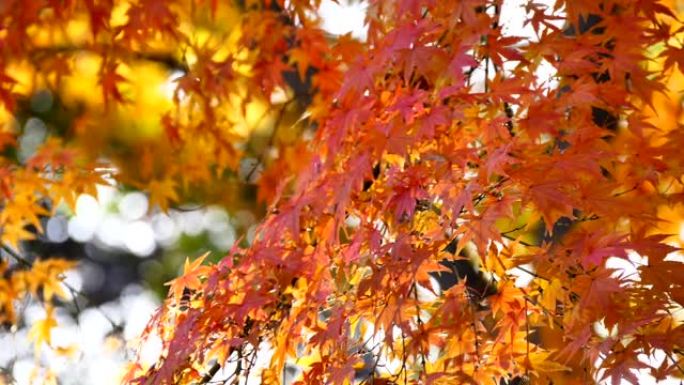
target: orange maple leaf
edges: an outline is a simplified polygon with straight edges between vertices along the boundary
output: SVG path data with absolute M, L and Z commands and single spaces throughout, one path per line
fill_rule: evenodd
M 185 289 L 195 290 L 200 289 L 202 282 L 202 278 L 206 277 L 211 270 L 211 266 L 203 266 L 202 263 L 209 254 L 209 252 L 207 252 L 192 262 L 187 257 L 184 265 L 183 274 L 179 277 L 166 283 L 165 286 L 170 286 L 170 292 L 176 303 L 178 303 L 182 297 Z

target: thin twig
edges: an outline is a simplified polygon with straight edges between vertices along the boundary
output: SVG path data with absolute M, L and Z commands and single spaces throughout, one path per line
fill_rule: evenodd
M 297 100 L 296 98 L 292 98 L 284 103 L 279 111 L 273 126 L 273 129 L 269 138 L 269 141 L 266 147 L 266 150 L 262 152 L 257 160 L 245 177 L 245 182 L 249 182 L 249 181 L 260 165 L 262 165 L 265 159 L 264 159 L 269 148 L 273 146 L 279 127 L 282 122 L 284 118 L 286 109 L 290 106 L 290 104 Z
M 423 327 L 423 322 L 420 315 L 421 310 L 419 305 L 418 298 L 417 284 L 414 281 L 413 287 L 416 304 L 415 303 L 418 329 L 421 337 L 422 338 L 424 332 Z M 426 375 L 426 360 L 425 353 L 423 349 L 421 341 L 419 341 L 419 349 L 421 358 L 421 362 L 423 375 Z
M 529 359 L 530 349 L 530 342 L 529 321 L 529 317 L 528 302 L 527 298 L 525 298 L 525 302 L 526 330 L 526 355 L 528 363 L 529 363 L 530 357 Z M 528 379 L 529 377 L 529 364 L 527 364 L 525 370 L 525 374 Z
M 18 262 L 26 267 L 31 268 L 33 265 L 33 263 L 27 259 L 20 255 L 20 254 L 4 243 L 2 243 L 0 247 L 5 251 L 14 259 Z
M 674 359 L 670 353 L 666 352 L 665 351 L 666 356 L 672 361 L 675 367 L 679 370 L 681 374 L 684 374 L 684 370 L 677 360 Z

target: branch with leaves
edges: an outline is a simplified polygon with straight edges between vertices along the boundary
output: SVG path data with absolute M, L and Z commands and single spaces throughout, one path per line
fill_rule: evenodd
M 134 3 L 74 1 L 59 5 L 37 2 L 25 10 L 17 0 L 0 5 L 1 20 L 8 20 L 0 47 L 0 98 L 8 118 L 25 119 L 25 102 L 38 89 L 49 88 L 74 119 L 31 154 L 3 153 L 0 174 L 2 241 L 14 248 L 40 231 L 40 218 L 51 214 L 43 202 L 73 204 L 76 194 L 94 189 L 102 164 L 116 168 L 115 181 L 148 192 L 152 203 L 164 209 L 184 201 L 230 197 L 236 175 L 255 180 L 265 216 L 247 240 L 240 241 L 216 264 L 205 264 L 202 258 L 187 263 L 182 275 L 171 282 L 167 300 L 148 326 L 144 336 L 163 340 L 163 349 L 153 366 L 135 363 L 125 379 L 129 384 L 210 383 L 222 371 L 236 384 L 259 375 L 262 383 L 282 383 L 287 364 L 301 367 L 294 383 L 350 383 L 363 364 L 359 346 L 374 346 L 370 383 L 485 383 L 526 379 L 541 383 L 581 382 L 624 379 L 637 384 L 637 373 L 648 371 L 656 379 L 679 376 L 684 329 L 675 314 L 683 305 L 683 264 L 671 255 L 682 245 L 665 222 L 683 219 L 666 215 L 683 205 L 681 108 L 671 90 L 681 76 L 681 23 L 672 4 L 663 1 L 557 2 L 552 7 L 528 1 L 523 8 L 530 35 L 512 36 L 502 17 L 510 3 L 502 0 L 444 1 L 375 1 L 366 8 L 366 40 L 323 33 L 316 2 L 145 1 Z M 166 99 L 145 100 L 150 83 L 138 58 L 156 58 L 161 53 L 183 64 Z M 34 53 L 66 46 L 87 46 L 83 61 L 64 53 L 53 60 Z M 632 264 L 636 255 L 648 259 L 623 275 L 611 263 L 616 258 Z M 74 78 L 99 90 L 97 99 L 75 94 Z M 4 149 L 17 149 L 18 133 L 7 127 L 0 137 Z M 256 368 L 255 356 L 266 345 L 272 353 L 269 364 Z M 641 358 L 661 350 L 668 359 L 658 366 Z M 83 19 L 87 37 L 67 28 Z M 434 282 L 451 273 L 454 283 L 448 287 Z M 469 267 L 471 275 L 448 270 L 449 265 Z M 128 136 L 118 130 L 131 125 L 140 130 Z M 530 278 L 524 285 L 515 281 L 520 271 Z M 256 165 L 244 168 L 245 159 L 257 159 Z M 553 73 L 541 80 L 543 66 Z

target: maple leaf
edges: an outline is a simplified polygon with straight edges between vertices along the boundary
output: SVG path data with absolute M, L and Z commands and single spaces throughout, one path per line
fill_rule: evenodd
M 451 1 L 379 0 L 367 4 L 364 40 L 322 32 L 318 1 L 249 1 L 235 5 L 215 1 L 145 0 L 119 6 L 112 0 L 0 1 L 0 102 L 7 111 L 0 111 L 0 220 L 3 241 L 15 249 L 41 232 L 46 218 L 62 200 L 70 205 L 81 192 L 93 193 L 104 168 L 117 180 L 149 194 L 151 204 L 165 210 L 186 198 L 266 215 L 248 241 L 238 242 L 217 267 L 202 266 L 203 257 L 185 264 L 184 275 L 168 283 L 170 295 L 146 331 L 163 339 L 163 357 L 151 368 L 133 364 L 130 384 L 200 383 L 214 358 L 227 371 L 226 361 L 269 344 L 276 353 L 261 382 L 277 383 L 286 361 L 302 355 L 312 359 L 297 383 L 350 383 L 361 368 L 355 366 L 371 334 L 377 361 L 405 363 L 395 380 L 447 383 L 499 382 L 523 371 L 541 382 L 586 371 L 586 378 L 635 381 L 638 354 L 658 349 L 672 352 L 683 328 L 665 324 L 672 306 L 682 302 L 682 264 L 671 257 L 681 215 L 670 216 L 672 230 L 664 231 L 662 209 L 682 202 L 682 110 L 677 91 L 684 54 L 677 38 L 683 31 L 673 4 L 653 0 L 573 1 L 547 6 L 530 1 L 523 8 L 535 36 L 511 36 L 499 5 L 476 0 Z M 38 259 L 31 269 L 1 268 L 0 319 L 14 321 L 14 304 L 30 293 L 47 306 L 60 295 L 63 265 Z M 497 293 L 486 298 L 471 295 L 476 284 L 469 279 L 413 297 L 412 287 L 433 288 L 433 277 L 449 275 L 440 262 L 447 239 L 455 243 L 457 255 L 476 263 Z M 48 140 L 34 153 L 14 124 L 34 115 L 45 123 Z M 236 181 L 243 157 L 251 157 L 264 169 L 255 192 Z M 627 259 L 628 250 L 649 259 L 628 277 L 606 267 L 608 257 Z M 34 350 L 43 349 L 53 327 L 49 318 L 33 332 Z M 532 277 L 525 288 L 514 287 L 511 268 L 527 269 Z M 619 335 L 605 338 L 592 333 L 598 321 Z M 669 363 L 653 371 L 660 377 L 676 372 Z M 42 88 L 49 88 L 49 108 L 41 103 Z M 91 90 L 99 87 L 102 97 L 96 101 Z M 254 206 L 255 196 L 269 208 Z
M 496 66 L 501 67 L 503 66 L 503 60 L 516 61 L 525 61 L 524 57 L 516 50 L 513 46 L 522 40 L 520 37 L 510 36 L 501 37 L 499 28 L 487 36 L 487 42 L 483 49 L 484 51 L 484 55 L 490 58 Z
M 639 378 L 634 371 L 650 368 L 650 366 L 639 360 L 635 354 L 623 350 L 622 352 L 616 353 L 610 355 L 604 364 L 605 370 L 600 380 L 604 380 L 610 377 L 612 385 L 617 385 L 623 383 L 625 380 L 632 384 L 636 385 L 640 383 Z
M 581 350 L 586 347 L 592 335 L 591 327 L 587 325 L 588 326 L 582 326 L 580 330 L 574 330 L 568 333 L 568 337 L 573 341 L 566 343 L 562 350 L 558 351 L 558 356 L 561 357 L 566 356 L 566 362 Z
M 581 306 L 588 308 L 601 309 L 602 313 L 607 317 L 613 318 L 616 314 L 614 313 L 619 304 L 615 302 L 614 297 L 625 290 L 619 279 L 612 276 L 612 271 L 605 269 L 596 272 L 589 276 L 585 275 L 578 277 L 575 287 L 576 292 L 581 296 Z M 607 326 L 610 327 L 610 322 L 606 321 Z
M 533 368 L 535 374 L 540 373 L 545 373 L 563 371 L 571 371 L 571 368 L 557 362 L 554 362 L 550 357 L 551 353 L 542 351 L 536 351 L 530 353 L 528 358 L 530 365 L 532 370 Z
M 456 52 L 458 53 L 452 57 L 448 65 L 449 74 L 454 79 L 455 86 L 459 87 L 464 85 L 466 78 L 463 72 L 469 69 L 477 67 L 478 63 L 472 56 L 468 54 L 472 47 L 466 46 L 461 46 Z
M 37 296 L 40 290 L 44 300 L 49 302 L 56 295 L 63 299 L 67 298 L 62 285 L 63 274 L 68 270 L 76 266 L 76 262 L 55 258 L 49 259 L 41 259 L 34 261 L 29 274 L 27 274 L 25 279 L 28 283 L 30 292 Z
M 661 1 L 637 0 L 635 4 L 635 10 L 643 12 L 648 18 L 655 19 L 659 15 L 663 15 L 671 17 L 676 19 L 677 15 L 673 11 L 673 10 L 666 5 L 661 3 Z
M 430 138 L 434 137 L 436 132 L 436 128 L 440 126 L 445 126 L 450 123 L 449 116 L 449 112 L 446 108 L 437 106 L 431 109 L 429 113 L 420 120 L 419 137 L 424 138 Z
M 525 4 L 525 11 L 529 14 L 531 11 L 532 16 L 526 19 L 523 25 L 525 26 L 531 24 L 538 37 L 543 26 L 545 30 L 559 31 L 559 28 L 552 22 L 562 20 L 563 18 L 559 16 L 550 15 L 546 12 L 549 8 L 547 5 L 534 2 L 533 0 Z
M 26 229 L 26 223 L 20 222 L 8 222 L 2 226 L 2 231 L 1 229 L 0 235 L 2 242 L 6 244 L 15 249 L 18 249 L 20 241 L 35 239 L 35 234 L 32 232 Z
M 90 28 L 94 37 L 98 37 L 99 32 L 109 29 L 109 22 L 111 15 L 111 8 L 112 4 L 107 2 L 97 2 L 94 0 L 84 0 L 85 4 L 89 11 Z
M 529 187 L 530 200 L 536 205 L 544 219 L 547 231 L 551 233 L 554 225 L 560 217 L 572 217 L 573 209 L 572 201 L 570 195 L 561 189 L 566 185 L 560 179 L 555 181 L 544 181 Z
M 505 314 L 519 311 L 523 306 L 524 299 L 521 299 L 520 290 L 516 288 L 509 282 L 506 283 L 498 288 L 498 293 L 493 296 L 491 302 L 494 315 L 501 313 Z
M 195 259 L 192 263 L 187 257 L 184 265 L 183 272 L 181 276 L 166 283 L 165 286 L 170 286 L 169 290 L 172 297 L 176 303 L 180 303 L 183 294 L 186 289 L 195 291 L 200 289 L 203 280 L 211 270 L 210 266 L 201 265 L 202 263 L 209 254 L 208 252 Z
M 348 98 L 355 99 L 367 89 L 371 89 L 373 87 L 374 79 L 374 74 L 379 71 L 377 65 L 369 64 L 371 65 L 366 64 L 359 66 L 354 66 L 347 74 L 337 94 L 338 98 Z
M 684 67 L 684 47 L 680 48 L 668 46 L 664 52 L 661 55 L 666 57 L 664 64 L 664 70 L 668 70 L 672 68 L 676 64 L 680 69 Z
M 514 162 L 515 158 L 510 155 L 511 145 L 510 143 L 495 149 L 488 157 L 485 166 L 485 176 L 488 181 L 494 174 L 501 176 L 507 176 L 506 170 L 506 166 Z
M 176 192 L 176 182 L 171 179 L 167 178 L 162 180 L 153 180 L 149 182 L 147 189 L 150 195 L 150 205 L 152 206 L 156 205 L 163 211 L 167 211 L 171 202 L 177 202 L 179 198 Z
M 333 367 L 330 371 L 330 383 L 335 384 L 342 384 L 346 385 L 350 384 L 355 372 L 354 364 L 358 361 L 358 359 L 352 358 L 351 360 L 347 360 L 344 364 L 345 365 Z
M 112 102 L 125 102 L 124 98 L 119 89 L 119 84 L 128 80 L 117 72 L 119 64 L 110 60 L 105 60 L 101 68 L 99 81 L 102 87 L 103 98 L 105 106 L 110 106 Z
M 297 65 L 297 69 L 300 79 L 306 79 L 306 74 L 310 66 L 310 57 L 308 53 L 301 48 L 295 48 L 290 51 L 290 63 L 294 64 L 295 62 Z
M 45 343 L 50 346 L 51 340 L 52 330 L 57 326 L 57 322 L 54 317 L 54 310 L 52 307 L 48 307 L 45 318 L 37 321 L 32 325 L 29 331 L 29 338 L 34 344 L 36 351 L 39 351 L 40 347 Z
M 627 259 L 627 245 L 622 242 L 626 237 L 617 235 L 607 236 L 596 233 L 592 233 L 578 242 L 576 251 L 581 258 L 582 264 L 586 267 L 601 265 L 605 259 L 612 256 Z

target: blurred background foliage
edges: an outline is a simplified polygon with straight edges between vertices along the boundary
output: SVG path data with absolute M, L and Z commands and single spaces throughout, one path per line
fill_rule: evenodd
M 92 0 L 74 1 L 9 0 L 0 2 L 0 218 L 2 249 L 0 288 L 0 346 L 0 383 L 118 384 L 136 338 L 168 289 L 164 284 L 180 274 L 185 257 L 210 252 L 208 259 L 216 262 L 236 241 L 243 245 L 250 243 L 253 229 L 284 180 L 307 161 L 306 143 L 315 132 L 307 123 L 306 109 L 325 110 L 325 102 L 313 98 L 314 63 L 297 64 L 289 53 L 318 39 L 316 50 L 327 50 L 327 44 L 338 40 L 337 35 L 295 36 L 293 26 L 304 18 L 319 24 L 318 2 L 296 8 L 312 10 L 307 16 L 290 13 L 282 4 L 250 0 L 226 2 L 195 0 L 167 1 Z M 345 9 L 355 27 L 363 26 L 363 4 L 354 2 L 340 5 L 327 0 L 320 10 L 331 14 Z M 338 22 L 334 32 L 341 34 L 352 30 Z M 348 35 L 340 40 L 356 48 L 357 40 Z

